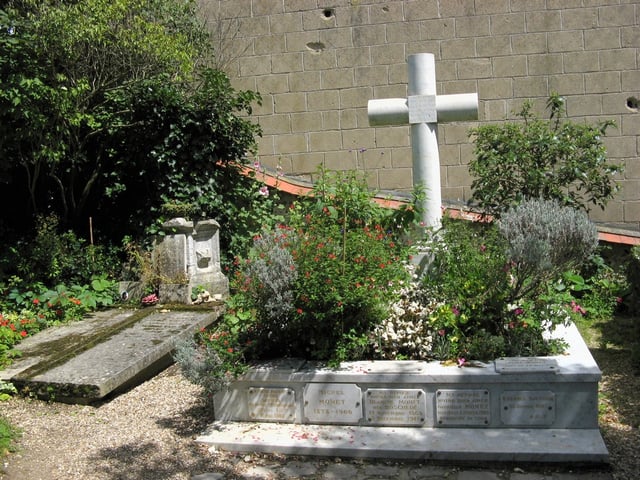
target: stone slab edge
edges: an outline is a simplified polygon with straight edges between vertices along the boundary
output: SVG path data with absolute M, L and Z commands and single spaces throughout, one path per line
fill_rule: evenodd
M 172 363 L 171 354 L 175 347 L 175 343 L 181 339 L 212 323 L 220 315 L 220 310 L 216 309 L 208 313 L 194 312 L 194 316 L 199 318 L 188 327 L 182 330 L 179 335 L 169 338 L 155 346 L 141 357 L 136 359 L 132 358 L 130 363 L 127 367 L 102 378 L 88 379 L 79 383 L 73 380 L 63 383 L 58 380 L 48 380 L 47 371 L 33 378 L 20 378 L 19 374 L 11 379 L 19 388 L 28 388 L 30 392 L 41 398 L 67 403 L 88 404 L 101 399 L 114 392 L 128 388 L 149 378 Z M 117 333 L 118 335 L 134 329 L 135 324 Z M 66 368 L 63 364 L 54 368 L 57 371 Z M 144 317 L 139 320 L 143 321 L 149 317 Z M 91 349 L 83 351 L 88 353 Z
M 598 464 L 609 463 L 609 454 L 598 429 L 430 429 L 420 428 L 299 425 L 241 422 L 216 422 L 209 427 L 208 431 L 195 440 L 200 443 L 224 450 L 236 452 L 253 452 L 316 456 L 410 460 L 466 461 Z

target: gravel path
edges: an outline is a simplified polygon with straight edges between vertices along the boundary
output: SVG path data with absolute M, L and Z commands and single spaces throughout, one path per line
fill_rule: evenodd
M 98 406 L 85 406 L 50 403 L 16 397 L 0 405 L 3 414 L 23 432 L 19 445 L 19 451 L 7 458 L 3 480 L 136 479 L 190 479 L 191 474 L 228 470 L 230 462 L 225 457 L 208 454 L 206 448 L 197 445 L 193 440 L 211 420 L 201 403 L 198 388 L 186 381 L 175 367 L 170 367 L 158 376 L 128 392 Z

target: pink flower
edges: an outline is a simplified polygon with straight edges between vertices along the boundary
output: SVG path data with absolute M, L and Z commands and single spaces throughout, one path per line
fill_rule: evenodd
M 585 309 L 574 301 L 571 302 L 571 307 L 573 312 L 579 313 L 582 315 L 586 315 L 586 313 L 587 313 Z
M 259 190 L 259 192 L 258 192 L 261 196 L 268 197 L 269 195 L 269 190 L 267 186 L 262 186 Z
M 457 359 L 458 367 L 459 368 L 464 367 L 466 363 L 466 359 L 461 357 Z
M 144 305 L 153 305 L 157 303 L 159 299 L 155 293 L 146 296 L 142 298 L 141 303 Z

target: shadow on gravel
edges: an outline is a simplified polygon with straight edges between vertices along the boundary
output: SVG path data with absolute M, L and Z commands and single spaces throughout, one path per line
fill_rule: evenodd
M 172 454 L 162 451 L 156 443 L 151 442 L 140 444 L 128 444 L 112 448 L 103 449 L 95 460 L 95 470 L 102 475 L 106 474 L 111 480 L 151 480 L 181 478 L 187 478 L 200 473 L 215 471 L 229 477 L 233 477 L 233 472 L 215 465 L 213 459 L 194 448 L 192 453 L 187 459 L 182 455 Z
M 184 410 L 180 416 L 176 416 L 157 419 L 156 424 L 162 428 L 170 430 L 180 437 L 191 437 L 199 435 L 206 430 L 209 425 L 214 422 L 213 408 L 205 404 L 204 400 L 198 402 L 189 408 Z

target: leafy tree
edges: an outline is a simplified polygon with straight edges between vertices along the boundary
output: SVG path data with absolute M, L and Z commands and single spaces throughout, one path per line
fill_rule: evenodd
M 508 122 L 498 125 L 484 125 L 472 130 L 475 143 L 476 158 L 470 162 L 470 172 L 475 178 L 472 184 L 472 198 L 488 213 L 498 216 L 507 209 L 520 203 L 527 198 L 540 198 L 557 201 L 564 205 L 589 210 L 589 203 L 604 208 L 617 190 L 613 175 L 621 170 L 620 166 L 608 163 L 602 137 L 614 122 L 606 121 L 595 126 L 560 120 L 565 112 L 564 99 L 554 92 L 546 103 L 551 116 L 547 121 L 537 118 L 532 112 L 532 102 L 526 101 L 518 115 L 523 120 L 519 122 Z
M 234 168 L 225 168 L 232 160 L 240 160 L 255 147 L 256 126 L 240 118 L 259 97 L 253 92 L 236 92 L 222 73 L 207 68 L 208 37 L 198 18 L 196 0 L 95 0 L 57 1 L 13 0 L 0 13 L 0 183 L 4 184 L 5 201 L 15 205 L 16 218 L 30 218 L 27 214 L 51 211 L 58 214 L 65 226 L 74 226 L 91 216 L 102 219 L 94 223 L 120 228 L 127 224 L 139 227 L 152 223 L 161 203 L 195 197 L 203 214 L 217 203 L 221 189 L 229 183 Z

